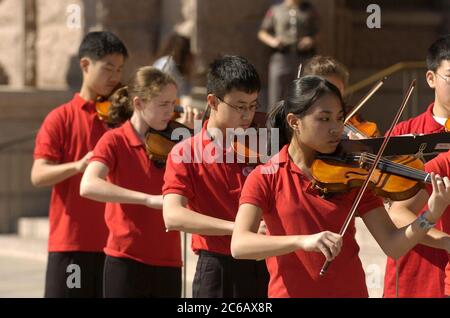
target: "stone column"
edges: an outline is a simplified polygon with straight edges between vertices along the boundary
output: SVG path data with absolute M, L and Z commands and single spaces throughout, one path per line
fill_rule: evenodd
M 39 33 L 36 46 L 38 58 L 37 65 L 37 86 L 41 88 L 54 88 L 67 89 L 68 85 L 70 72 L 69 71 L 73 59 L 77 60 L 78 48 L 84 34 L 83 5 L 83 0 L 37 0 L 37 7 L 38 17 L 37 21 Z M 80 72 L 79 67 L 76 67 L 74 72 Z
M 23 87 L 24 83 L 24 44 L 25 40 L 24 35 L 24 11 L 24 0 L 4 0 L 0 2 L 0 63 L 4 70 L 5 76 L 8 80 L 8 84 L 13 87 Z
M 37 15 L 36 0 L 25 0 L 25 4 L 24 8 L 25 12 L 24 38 L 25 42 L 24 53 L 24 81 L 26 86 L 30 86 L 32 87 L 36 86 L 36 63 L 37 65 L 36 57 L 37 25 Z

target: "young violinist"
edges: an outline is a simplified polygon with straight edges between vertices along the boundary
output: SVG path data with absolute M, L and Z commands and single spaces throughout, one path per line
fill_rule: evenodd
M 145 145 L 146 133 L 150 127 L 156 130 L 164 130 L 172 117 L 177 98 L 177 89 L 175 81 L 168 75 L 153 67 L 148 66 L 138 69 L 129 85 L 118 90 L 112 97 L 111 116 L 122 118 L 124 122 L 119 128 L 109 131 L 99 140 L 81 181 L 80 193 L 82 197 L 101 202 L 106 202 L 105 217 L 110 234 L 104 251 L 106 255 L 104 270 L 104 297 L 134 297 L 180 297 L 181 289 L 181 249 L 179 232 L 166 232 L 162 215 L 162 198 L 161 191 L 163 183 L 164 168 L 149 159 Z
M 341 63 L 332 57 L 326 56 L 316 55 L 305 63 L 303 75 L 314 75 L 323 77 L 338 88 L 342 96 L 344 96 L 345 88 L 347 86 L 349 78 L 349 73 L 347 68 Z M 364 134 L 364 136 L 356 136 L 359 138 L 365 138 L 380 135 L 377 125 L 375 123 L 364 120 L 361 115 L 358 113 L 349 119 L 349 123 Z
M 444 285 L 445 267 L 448 261 L 448 250 L 430 247 L 425 244 L 419 244 L 407 254 L 396 260 L 388 258 L 386 268 L 384 286 L 384 297 L 444 297 Z M 420 134 L 427 134 L 447 131 L 445 124 L 450 115 L 450 34 L 437 39 L 429 48 L 426 59 L 427 65 L 426 79 L 428 84 L 435 92 L 435 98 L 424 113 L 400 123 L 394 128 L 393 135 L 399 135 L 415 133 Z M 394 209 L 389 211 L 392 219 L 397 226 L 402 226 L 409 222 L 409 218 L 401 213 L 403 209 Z M 436 230 L 443 230 L 442 224 L 439 220 L 436 225 Z
M 102 297 L 102 287 L 104 256 L 103 250 L 108 234 L 103 215 L 104 204 L 84 199 L 79 194 L 80 179 L 96 144 L 107 128 L 97 115 L 95 104 L 97 97 L 109 95 L 119 82 L 123 65 L 128 55 L 127 50 L 119 38 L 107 31 L 88 33 L 83 39 L 79 48 L 79 57 L 83 78 L 81 89 L 70 101 L 56 108 L 47 115 L 37 135 L 34 152 L 34 161 L 31 173 L 31 181 L 36 187 L 53 186 L 49 210 L 49 225 L 48 257 L 45 284 L 45 297 Z M 73 274 L 79 278 L 71 285 L 67 284 L 68 277 Z
M 265 259 L 270 274 L 269 297 L 368 297 L 364 271 L 358 255 L 359 249 L 355 239 L 354 219 L 350 224 L 347 232 L 342 238 L 338 233 L 351 207 L 358 189 L 354 189 L 344 193 L 333 194 L 326 199 L 313 185 L 314 176 L 311 168 L 317 153 L 332 153 L 338 145 L 343 129 L 344 108 L 339 90 L 324 78 L 313 76 L 306 76 L 294 81 L 288 88 L 288 95 L 269 115 L 270 127 L 279 129 L 281 151 L 266 164 L 258 166 L 248 177 L 241 193 L 240 206 L 235 222 L 231 246 L 232 255 L 239 259 Z M 365 193 L 356 211 L 387 255 L 398 257 L 413 247 L 429 231 L 421 224 L 438 220 L 450 201 L 450 180 L 432 174 L 433 192 L 429 200 L 429 209 L 423 216 L 398 230 L 390 220 L 381 200 L 370 191 Z M 264 236 L 256 233 L 261 216 L 266 223 L 268 235 Z M 320 278 L 319 273 L 325 260 L 332 261 L 326 275 Z
M 181 156 L 191 157 L 186 160 L 178 160 L 178 150 L 174 148 L 168 158 L 164 181 L 163 193 L 164 197 L 163 212 L 166 227 L 170 231 L 174 230 L 192 233 L 192 249 L 199 256 L 193 283 L 193 297 L 224 297 L 228 298 L 239 297 L 267 297 L 268 276 L 264 261 L 235 260 L 231 255 L 230 243 L 241 190 L 248 173 L 253 167 L 244 163 L 228 162 L 225 157 L 232 150 L 226 147 L 227 130 L 241 128 L 245 129 L 250 126 L 258 106 L 258 96 L 260 89 L 260 79 L 254 67 L 244 58 L 237 56 L 224 56 L 212 62 L 207 77 L 207 102 L 211 112 L 209 120 L 205 121 L 202 130 L 193 137 L 178 144 L 182 149 Z M 195 153 L 202 155 L 201 160 L 194 160 Z M 263 231 L 264 225 L 259 228 Z

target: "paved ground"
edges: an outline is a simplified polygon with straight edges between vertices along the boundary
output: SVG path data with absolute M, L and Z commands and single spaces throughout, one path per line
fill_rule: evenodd
M 0 235 L 0 297 L 42 297 L 43 293 L 46 261 L 46 242 L 42 240 L 21 239 L 16 236 L 6 235 Z M 360 257 L 361 257 L 366 274 L 366 278 L 369 290 L 370 297 L 381 297 L 382 293 L 385 261 L 385 256 L 363 224 L 360 219 L 357 219 L 357 239 L 361 247 Z M 192 281 L 195 270 L 196 260 L 196 256 L 191 252 L 188 243 L 187 280 L 187 297 L 191 297 L 192 293 Z
M 45 262 L 23 258 L 0 256 L 0 297 L 3 298 L 7 297 L 10 298 L 20 298 L 25 297 L 38 298 L 43 296 L 44 284 Z

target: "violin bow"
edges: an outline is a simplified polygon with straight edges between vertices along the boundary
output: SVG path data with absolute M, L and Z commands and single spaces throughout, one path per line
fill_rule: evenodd
M 373 96 L 384 83 L 384 82 L 387 78 L 388 77 L 384 77 L 384 78 L 378 81 L 369 91 L 358 103 L 350 112 L 346 117 L 344 121 L 344 124 L 359 111 L 360 108 Z
M 401 105 L 394 119 L 388 132 L 385 137 L 381 146 L 365 180 L 358 193 L 354 200 L 353 204 L 339 233 L 343 237 L 348 227 L 356 212 L 358 206 L 374 172 L 380 160 L 390 138 L 394 128 L 397 124 L 416 85 L 416 80 L 413 80 L 410 85 L 405 95 Z M 320 276 L 324 276 L 326 273 L 331 262 L 326 260 L 323 265 L 320 271 Z
M 298 80 L 301 76 L 302 70 L 302 63 L 300 63 L 298 67 L 297 78 Z

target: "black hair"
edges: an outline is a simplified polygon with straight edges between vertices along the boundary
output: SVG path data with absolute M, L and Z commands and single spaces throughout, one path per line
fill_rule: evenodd
M 90 32 L 85 36 L 80 45 L 78 55 L 79 59 L 86 57 L 92 59 L 93 61 L 97 61 L 110 54 L 121 54 L 124 58 L 128 58 L 128 52 L 125 46 L 121 40 L 117 36 L 112 33 L 108 31 L 98 31 L 94 32 Z
M 310 107 L 318 100 L 322 97 L 328 94 L 334 95 L 339 99 L 345 116 L 345 109 L 339 89 L 331 83 L 323 78 L 318 76 L 305 76 L 293 81 L 288 87 L 285 100 L 279 102 L 275 108 L 269 113 L 267 123 L 268 128 L 279 128 L 279 144 L 280 148 L 289 143 L 290 143 L 292 136 L 292 128 L 288 125 L 286 116 L 290 113 L 292 113 L 302 118 Z
M 427 65 L 428 70 L 435 72 L 438 68 L 443 60 L 450 60 L 450 34 L 441 37 L 437 40 L 429 47 L 426 59 Z
M 226 55 L 213 61 L 207 75 L 207 93 L 216 95 L 220 98 L 222 98 L 228 93 L 232 91 L 233 89 L 247 93 L 259 92 L 261 88 L 261 83 L 260 78 L 254 66 L 246 59 L 244 57 L 232 55 Z

